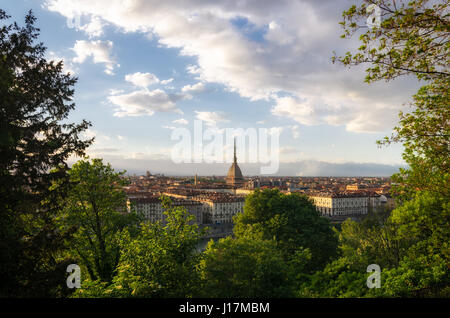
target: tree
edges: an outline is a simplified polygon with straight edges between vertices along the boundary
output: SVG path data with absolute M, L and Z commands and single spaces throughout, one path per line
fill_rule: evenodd
M 449 37 L 449 26 L 448 0 L 441 1 L 419 0 L 412 1 L 394 0 L 365 0 L 358 6 L 354 5 L 343 13 L 343 20 L 340 24 L 344 27 L 343 38 L 350 37 L 363 30 L 367 30 L 358 37 L 362 44 L 356 53 L 347 52 L 343 57 L 334 56 L 332 60 L 341 62 L 345 65 L 356 65 L 364 63 L 372 64 L 367 68 L 366 83 L 381 80 L 391 80 L 399 76 L 411 74 L 423 80 L 434 80 L 446 78 L 450 75 L 448 59 L 448 51 L 450 46 Z M 372 27 L 368 27 L 367 21 L 373 22 L 374 15 L 379 13 L 380 25 L 372 24 Z
M 386 282 L 384 286 L 384 292 L 389 296 L 425 297 L 450 297 L 450 276 L 449 272 L 450 264 L 449 246 L 450 230 L 450 204 L 447 197 L 441 197 L 439 193 L 427 192 L 417 192 L 413 199 L 405 203 L 400 207 L 394 210 L 390 219 L 396 227 L 396 235 L 398 239 L 408 244 L 408 248 L 400 262 L 399 266 L 392 269 L 386 273 Z
M 303 266 L 309 261 L 310 255 L 308 250 L 300 251 L 296 256 L 296 261 L 286 262 L 283 253 L 279 250 L 275 241 L 262 239 L 254 236 L 248 237 L 235 238 L 227 237 L 216 242 L 210 241 L 199 265 L 202 277 L 202 296 L 223 298 L 230 297 L 268 297 L 272 298 L 279 297 L 293 297 L 296 285 L 297 274 L 303 270 Z
M 69 172 L 70 181 L 73 185 L 64 201 L 64 208 L 59 218 L 60 223 L 63 229 L 74 229 L 73 237 L 69 243 L 68 248 L 73 252 L 72 256 L 78 259 L 80 263 L 86 268 L 92 280 L 97 280 L 110 283 L 116 270 L 120 255 L 118 235 L 124 228 L 128 228 L 129 232 L 136 233 L 139 219 L 134 211 L 127 212 L 127 199 L 123 187 L 128 182 L 123 178 L 124 172 L 115 172 L 109 164 L 105 165 L 101 159 L 91 159 L 93 161 L 81 160 L 74 164 Z
M 234 220 L 235 224 L 234 228 L 234 232 L 237 237 L 242 237 L 254 233 L 260 233 L 262 238 L 268 240 L 275 239 L 279 247 L 285 254 L 288 257 L 295 254 L 299 249 L 308 249 L 311 253 L 311 261 L 308 267 L 310 270 L 322 267 L 327 261 L 336 256 L 337 240 L 330 225 L 329 221 L 321 216 L 312 203 L 306 196 L 294 193 L 286 195 L 282 193 L 277 189 L 265 189 L 264 191 L 256 190 L 251 194 L 246 197 L 243 213 L 237 215 Z
M 200 278 L 197 268 L 199 257 L 196 248 L 199 240 L 203 232 L 198 230 L 198 225 L 193 222 L 194 218 L 183 206 L 172 207 L 169 199 L 163 196 L 163 206 L 167 217 L 164 222 L 160 221 L 153 223 L 142 223 L 140 233 L 134 238 L 127 229 L 123 231 L 120 238 L 121 257 L 112 284 L 107 284 L 97 281 L 86 281 L 82 283 L 82 288 L 75 293 L 74 297 L 120 297 L 179 298 L 192 297 L 199 292 Z
M 324 269 L 318 271 L 304 279 L 299 288 L 299 297 L 366 297 L 380 295 L 372 290 L 368 289 L 366 285 L 366 280 L 369 275 L 366 271 L 369 264 L 378 264 L 383 271 L 388 268 L 398 266 L 401 256 L 404 251 L 395 233 L 395 228 L 389 221 L 389 215 L 384 212 L 376 212 L 368 215 L 358 222 L 348 219 L 341 224 L 341 229 L 339 233 L 339 245 L 340 257 L 327 264 Z
M 368 216 L 359 222 L 349 219 L 342 223 L 341 230 L 339 234 L 339 248 L 341 256 L 348 259 L 354 269 L 359 271 L 364 270 L 368 264 L 377 264 L 383 268 L 398 266 L 400 260 L 404 254 L 408 245 L 396 236 L 396 227 L 385 215 L 376 213 Z
M 416 190 L 439 192 L 448 197 L 450 194 L 448 184 L 450 171 L 449 159 L 449 90 L 450 72 L 449 68 L 450 30 L 448 7 L 449 1 L 438 2 L 426 0 L 407 1 L 381 0 L 366 0 L 359 6 L 353 6 L 343 13 L 342 25 L 344 29 L 343 37 L 350 37 L 366 28 L 366 32 L 362 33 L 359 38 L 362 44 L 356 53 L 347 52 L 343 57 L 334 56 L 332 61 L 338 61 L 348 66 L 368 63 L 366 82 L 370 83 L 379 80 L 388 81 L 400 76 L 413 75 L 420 80 L 427 82 L 414 97 L 411 114 L 400 112 L 400 121 L 392 136 L 378 142 L 379 145 L 385 145 L 395 142 L 402 142 L 405 149 L 403 157 L 409 167 L 401 170 L 393 176 L 394 194 L 401 200 L 409 200 Z M 362 24 L 372 17 L 372 10 L 379 11 L 381 19 L 380 25 L 370 28 Z M 367 10 L 370 5 L 375 5 L 378 9 Z
M 422 87 L 414 97 L 413 110 L 410 114 L 401 112 L 399 126 L 395 127 L 393 135 L 379 142 L 380 145 L 387 145 L 394 142 L 399 142 L 403 143 L 405 150 L 402 157 L 408 164 L 409 168 L 403 168 L 391 178 L 394 183 L 393 191 L 398 198 L 404 201 L 412 197 L 417 190 L 439 193 L 444 197 L 450 197 L 449 179 L 450 173 L 450 146 L 449 142 L 450 130 L 450 114 L 449 79 L 443 79 Z
M 70 260 L 61 259 L 60 252 L 63 248 L 65 240 L 71 233 L 58 232 L 53 219 L 60 208 L 60 199 L 67 190 L 67 158 L 73 154 L 82 155 L 92 140 L 81 140 L 79 136 L 90 124 L 84 120 L 78 124 L 67 122 L 68 115 L 75 106 L 72 102 L 73 88 L 76 78 L 64 73 L 62 63 L 48 62 L 44 57 L 46 48 L 40 43 L 36 43 L 40 30 L 34 26 L 36 20 L 31 11 L 25 16 L 25 27 L 20 27 L 17 23 L 7 24 L 6 20 L 10 18 L 4 11 L 0 9 L 0 21 L 6 22 L 0 29 L 0 155 L 0 247 L 0 275 L 2 279 L 0 290 L 0 296 L 52 296 L 64 294 L 60 286 L 65 286 L 65 269 Z M 62 186 L 51 192 L 50 187 L 58 179 Z
M 369 274 L 367 274 L 365 269 L 355 269 L 352 262 L 347 257 L 341 257 L 327 264 L 324 269 L 315 273 L 309 277 L 309 280 L 305 280 L 299 289 L 298 296 L 301 297 L 315 298 L 320 297 L 334 297 L 345 298 L 366 297 L 373 293 L 366 286 L 366 281 Z

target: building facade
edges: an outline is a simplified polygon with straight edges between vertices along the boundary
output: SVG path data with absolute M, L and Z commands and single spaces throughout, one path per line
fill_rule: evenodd
M 322 213 L 322 215 L 331 217 L 346 216 L 355 216 L 368 214 L 370 207 L 373 210 L 378 209 L 381 203 L 380 199 L 380 195 L 368 193 L 354 192 L 346 192 L 322 193 L 318 193 L 310 194 L 309 196 L 313 201 L 318 211 Z
M 240 196 L 235 196 L 226 194 L 213 193 L 196 196 L 192 199 L 195 200 L 203 204 L 203 219 L 204 223 L 216 224 L 223 223 L 231 223 L 234 221 L 232 219 L 234 215 L 243 211 L 244 204 L 245 198 Z
M 164 213 L 165 210 L 162 205 L 160 198 L 156 196 L 151 197 L 143 198 L 132 198 L 128 199 L 128 211 L 134 208 L 137 214 L 141 215 L 146 221 L 152 222 L 165 221 L 166 217 L 167 217 Z M 191 200 L 176 199 L 172 199 L 172 207 L 181 206 L 185 207 L 187 211 L 195 217 L 194 221 L 199 224 L 203 223 L 203 206 L 200 202 Z

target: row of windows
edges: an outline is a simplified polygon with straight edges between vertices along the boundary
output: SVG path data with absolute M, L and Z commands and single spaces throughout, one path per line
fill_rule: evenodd
M 342 215 L 361 214 L 366 214 L 367 212 L 367 208 L 359 208 L 361 207 L 355 208 L 338 209 L 336 208 L 327 208 L 319 207 L 318 209 L 322 214 L 331 215 Z

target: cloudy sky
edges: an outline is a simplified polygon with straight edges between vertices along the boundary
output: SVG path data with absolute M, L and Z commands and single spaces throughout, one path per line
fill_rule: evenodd
M 405 79 L 368 85 L 364 83 L 364 67 L 348 68 L 330 62 L 334 50 L 339 55 L 358 47 L 358 41 L 341 39 L 339 23 L 342 11 L 358 1 L 344 0 L 277 0 L 214 0 L 157 1 L 147 0 L 0 0 L 1 6 L 15 20 L 21 21 L 27 10 L 33 9 L 41 32 L 41 39 L 48 48 L 47 59 L 64 60 L 66 70 L 78 76 L 75 98 L 77 107 L 70 117 L 70 121 L 89 120 L 93 125 L 85 135 L 97 137 L 89 152 L 90 157 L 103 157 L 117 168 L 139 173 L 146 170 L 169 174 L 225 174 L 226 165 L 209 165 L 174 164 L 170 158 L 171 150 L 176 141 L 170 139 L 173 129 L 181 127 L 193 130 L 194 121 L 201 118 L 207 126 L 218 129 L 231 128 L 278 128 L 280 132 L 280 175 L 390 175 L 402 162 L 400 145 L 379 149 L 374 142 L 390 133 L 397 120 L 398 111 L 404 107 L 419 86 L 413 79 Z

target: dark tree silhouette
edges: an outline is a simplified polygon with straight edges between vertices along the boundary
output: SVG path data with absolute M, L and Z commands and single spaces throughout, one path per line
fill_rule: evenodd
M 46 49 L 42 43 L 36 43 L 40 31 L 35 26 L 35 18 L 31 10 L 26 16 L 23 28 L 16 23 L 8 24 L 9 16 L 0 8 L 0 20 L 3 25 L 0 29 L 0 232 L 0 296 L 8 297 L 21 296 L 58 296 L 67 291 L 65 284 L 66 266 L 69 261 L 62 259 L 60 251 L 65 237 L 71 234 L 55 230 L 54 215 L 59 209 L 58 200 L 68 188 L 66 159 L 73 154 L 81 155 L 93 140 L 82 140 L 79 135 L 91 124 L 83 120 L 80 124 L 67 123 L 68 114 L 75 106 L 71 99 L 74 93 L 73 87 L 77 79 L 63 72 L 63 62 L 47 61 L 44 56 Z M 50 187 L 56 182 L 63 185 L 54 190 Z

